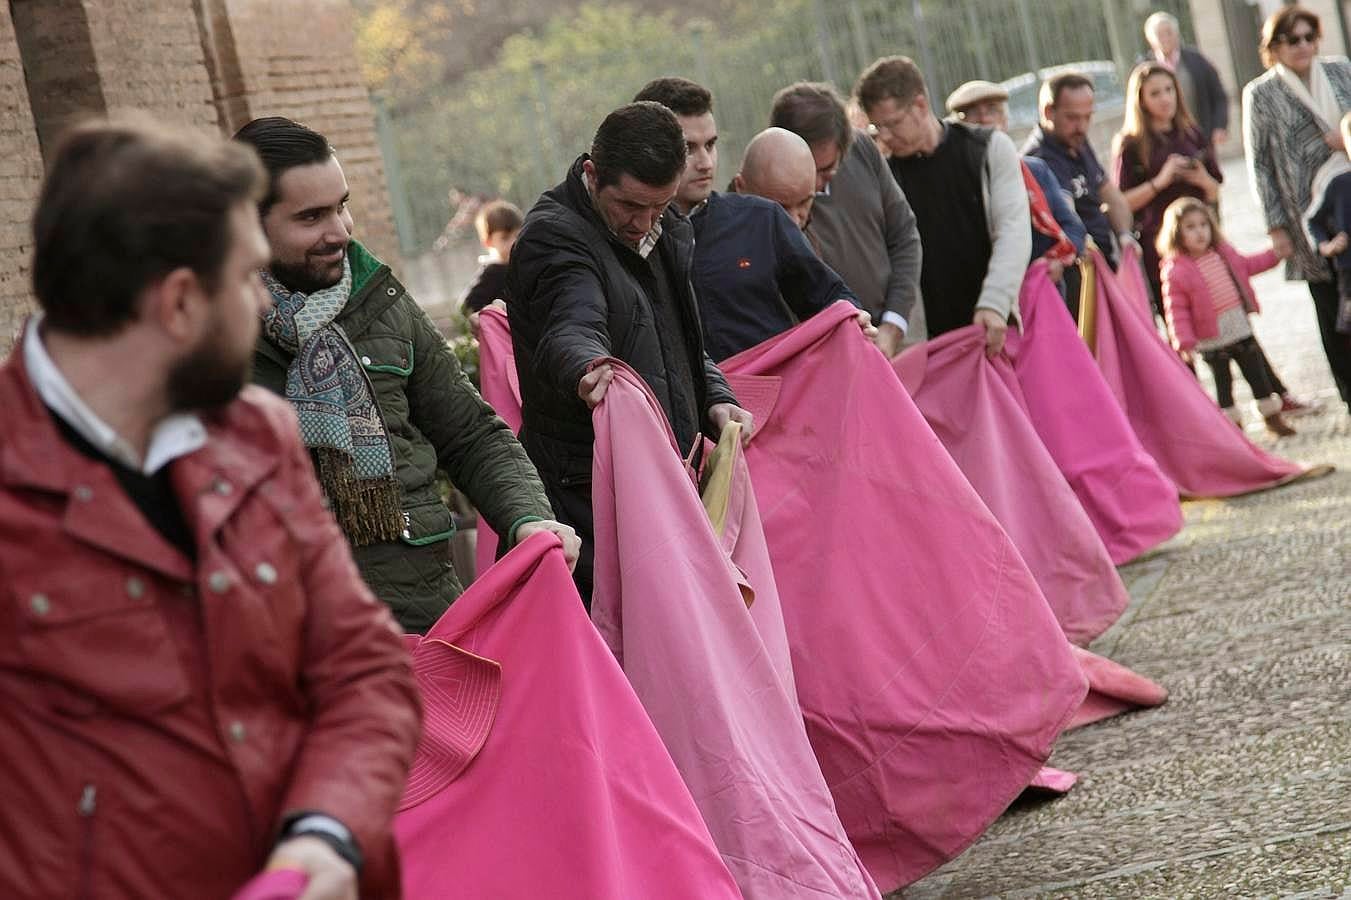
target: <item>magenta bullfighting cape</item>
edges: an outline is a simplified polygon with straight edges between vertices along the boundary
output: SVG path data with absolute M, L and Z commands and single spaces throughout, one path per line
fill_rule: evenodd
M 985 354 L 985 330 L 972 324 L 911 348 L 893 361 L 895 369 L 924 418 L 1021 553 L 1067 637 L 1073 643 L 1085 646 L 1109 627 L 1127 607 L 1130 598 L 1098 534 L 1031 423 L 1010 363 L 1002 354 L 991 360 Z
M 1179 531 L 1183 522 L 1177 488 L 1141 444 L 1079 333 L 1058 291 L 1047 276 L 1045 263 L 1037 262 L 1029 269 L 1019 296 L 1023 328 L 1008 331 L 1006 353 L 1012 361 L 1030 419 L 1102 539 L 1114 564 L 1121 565 L 1162 543 Z
M 842 303 L 722 364 L 742 405 L 755 413 L 756 428 L 746 453 L 778 584 L 801 708 L 814 749 L 850 838 L 879 886 L 887 890 L 912 882 L 964 850 L 1039 773 L 1057 737 L 1086 696 L 1085 678 L 1040 590 L 1012 543 L 930 430 L 887 361 L 858 330 L 853 307 Z
M 690 473 L 682 461 L 664 412 L 640 377 L 615 361 L 615 378 L 596 410 L 592 489 L 595 553 L 592 617 L 597 629 L 615 654 L 682 775 L 742 893 L 753 900 L 879 896 L 848 840 L 805 732 L 797 702 L 776 661 L 775 642 L 764 637 L 747 606 L 749 574 L 737 568 L 712 525 Z
M 506 423 L 513 433 L 519 433 L 522 424 L 520 389 L 516 370 L 507 314 L 491 305 L 480 312 L 479 358 L 480 394 Z M 499 538 L 480 516 L 476 528 L 476 572 L 485 572 L 496 559 Z
M 585 614 L 555 536 L 533 535 L 478 578 L 423 638 L 409 636 L 424 707 L 424 731 L 395 824 L 401 856 L 405 897 L 416 900 L 456 896 L 482 898 L 546 897 L 597 900 L 736 898 L 740 895 L 678 771 L 620 669 Z
M 1156 330 L 1150 317 L 1146 291 L 1133 250 L 1123 251 L 1120 278 L 1111 271 L 1099 253 L 1093 252 L 1096 300 L 1089 342 L 1104 377 L 1146 450 L 1178 487 L 1180 494 L 1190 497 L 1218 497 L 1233 496 L 1276 486 L 1303 476 L 1306 468 L 1268 453 L 1252 444 L 1227 418 Z

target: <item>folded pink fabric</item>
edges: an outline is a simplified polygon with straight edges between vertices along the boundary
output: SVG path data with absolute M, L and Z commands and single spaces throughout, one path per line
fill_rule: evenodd
M 1176 483 L 1163 474 L 1155 460 L 1145 451 L 1078 331 L 1061 296 L 1047 276 L 1045 263 L 1037 262 L 1029 269 L 1019 296 L 1023 330 L 1009 329 L 1006 347 L 1032 423 L 1102 539 L 1114 564 L 1121 565 L 1167 540 L 1181 529 L 1183 522 Z
M 1078 780 L 1078 776 L 1074 773 L 1045 766 L 1037 774 L 1028 786 L 1028 790 L 1045 792 L 1062 795 L 1072 789 Z
M 1185 497 L 1217 497 L 1234 496 L 1283 484 L 1304 475 L 1306 467 L 1270 454 L 1253 445 L 1226 417 L 1141 311 L 1147 306 L 1144 282 L 1132 250 L 1123 251 L 1120 278 L 1112 272 L 1099 253 L 1093 253 L 1098 289 L 1097 293 L 1095 354 L 1102 374 L 1123 408 L 1141 443 Z
M 933 434 L 886 360 L 858 331 L 854 308 L 843 302 L 777 337 L 729 359 L 722 365 L 741 403 L 756 415 L 756 431 L 746 453 L 779 588 L 801 704 L 814 749 L 850 838 L 877 883 L 886 891 L 912 882 L 965 849 L 1035 777 L 1086 692 L 1085 679 L 1034 579 L 1011 542 Z
M 1072 647 L 1073 651 L 1089 684 L 1089 692 L 1069 723 L 1068 728 L 1076 728 L 1120 714 L 1141 708 L 1158 706 L 1166 701 L 1168 694 L 1162 686 L 1120 664 L 1080 647 Z
M 740 897 L 682 780 L 631 688 L 586 616 L 554 535 L 538 534 L 526 540 L 475 581 L 414 649 L 414 665 L 425 708 L 424 732 L 395 825 L 402 861 L 404 894 L 412 900 L 450 896 L 600 899 Z
M 849 843 L 805 733 L 798 707 L 751 615 L 740 586 L 743 577 L 722 547 L 678 452 L 664 413 L 639 376 L 615 361 L 615 378 L 594 414 L 595 435 L 592 490 L 595 548 L 592 617 L 597 629 L 614 652 L 681 773 L 742 893 L 748 898 L 878 897 L 877 891 Z
M 790 651 L 777 585 L 759 511 L 742 446 L 738 442 L 731 465 L 732 473 L 730 495 L 722 531 L 718 535 L 723 550 L 733 564 L 750 595 L 748 599 L 750 616 L 767 654 L 800 718 Z
M 487 307 L 480 312 L 479 361 L 480 393 L 515 434 L 519 433 L 522 422 L 520 388 L 516 370 L 507 314 L 496 307 Z M 499 539 L 488 523 L 480 517 L 476 526 L 476 571 L 481 573 L 491 567 L 496 557 Z
M 1067 639 L 1084 646 L 1112 625 L 1129 604 L 1128 594 L 1096 530 L 1031 423 L 1011 366 L 1002 354 L 991 361 L 985 354 L 985 329 L 973 324 L 914 346 L 893 361 L 894 368 L 932 430 L 1015 545 L 1041 589 Z

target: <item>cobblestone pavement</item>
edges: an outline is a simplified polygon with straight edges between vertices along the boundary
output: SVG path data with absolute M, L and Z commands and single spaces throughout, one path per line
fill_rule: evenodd
M 964 855 L 895 898 L 1020 897 L 1351 897 L 1351 418 L 1335 397 L 1305 285 L 1285 282 L 1279 269 L 1256 279 L 1265 314 L 1257 321 L 1258 336 L 1280 374 L 1298 395 L 1322 400 L 1323 411 L 1292 421 L 1299 435 L 1277 440 L 1250 426 L 1250 438 L 1282 455 L 1307 462 L 1333 462 L 1340 471 L 1326 478 L 1228 501 L 1188 502 L 1184 532 L 1160 549 L 1121 569 L 1134 601 L 1122 620 L 1092 647 L 1167 686 L 1172 696 L 1163 708 L 1126 715 L 1070 733 L 1059 742 L 1051 764 L 1080 773 L 1081 782 L 1069 795 L 1049 802 L 1018 802 Z M 1229 236 L 1240 249 L 1258 249 L 1266 237 L 1239 162 L 1227 165 L 1222 207 Z M 1261 425 L 1248 394 L 1248 418 Z

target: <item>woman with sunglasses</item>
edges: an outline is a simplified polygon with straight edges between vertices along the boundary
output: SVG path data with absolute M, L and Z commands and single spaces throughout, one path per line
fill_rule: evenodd
M 1256 191 L 1275 250 L 1286 259 L 1286 278 L 1306 281 L 1313 299 L 1325 353 L 1341 398 L 1351 409 L 1351 341 L 1335 329 L 1339 295 L 1333 269 L 1307 238 L 1302 218 L 1311 201 L 1315 174 L 1333 155 L 1346 153 L 1338 123 L 1351 106 L 1351 63 L 1344 58 L 1317 58 L 1321 28 L 1318 16 L 1303 7 L 1289 6 L 1276 11 L 1263 25 L 1259 50 L 1268 71 L 1245 86 L 1243 93 L 1244 146 L 1252 185 Z

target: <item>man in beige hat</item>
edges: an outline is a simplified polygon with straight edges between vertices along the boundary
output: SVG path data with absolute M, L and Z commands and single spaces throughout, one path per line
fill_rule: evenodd
M 1008 127 L 1007 102 L 1009 93 L 997 84 L 983 80 L 972 80 L 961 85 L 947 97 L 946 106 L 949 113 L 958 119 L 980 125 L 992 126 L 1006 132 Z

